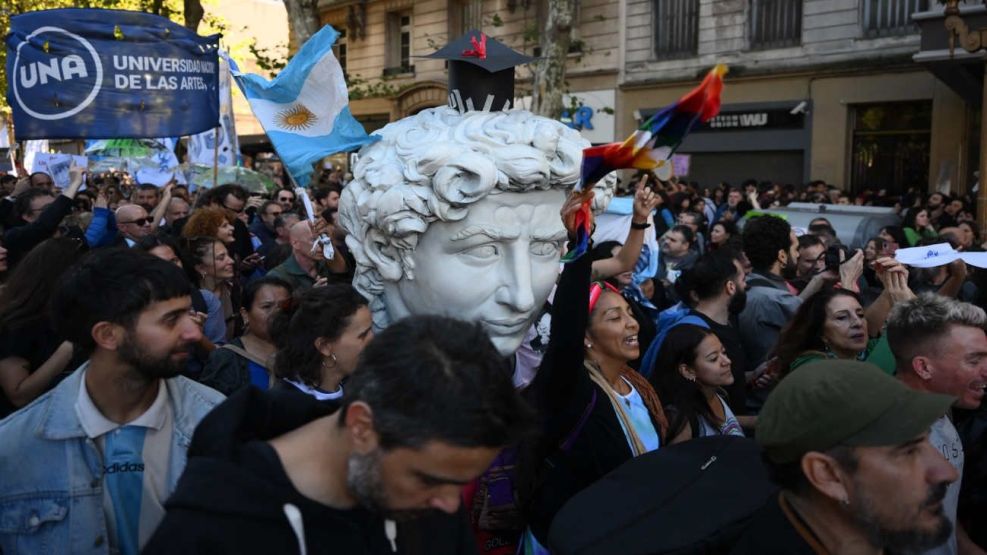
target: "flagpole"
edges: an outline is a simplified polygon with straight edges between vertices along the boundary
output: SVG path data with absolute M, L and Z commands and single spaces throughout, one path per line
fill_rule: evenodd
M 219 134 L 220 128 L 218 126 L 214 130 L 214 145 L 213 168 L 213 188 L 215 189 L 218 185 L 218 166 L 219 138 Z

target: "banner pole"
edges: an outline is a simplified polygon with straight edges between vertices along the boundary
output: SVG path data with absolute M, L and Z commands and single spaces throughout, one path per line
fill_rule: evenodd
M 213 188 L 216 188 L 218 185 L 218 168 L 219 134 L 220 128 L 216 127 L 214 130 L 214 145 L 213 168 Z

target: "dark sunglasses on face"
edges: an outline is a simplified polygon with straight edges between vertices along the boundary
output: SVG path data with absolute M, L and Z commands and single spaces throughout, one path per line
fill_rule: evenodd
M 149 225 L 152 221 L 152 217 L 144 217 L 146 218 L 141 218 L 130 221 L 122 222 L 118 222 L 121 224 L 135 224 L 139 226 Z
M 224 208 L 238 214 L 244 212 L 245 208 L 246 207 L 240 207 L 239 209 L 235 209 L 224 204 Z

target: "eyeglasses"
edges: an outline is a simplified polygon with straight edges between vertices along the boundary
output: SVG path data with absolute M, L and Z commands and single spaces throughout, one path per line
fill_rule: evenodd
M 235 209 L 224 204 L 223 205 L 224 208 L 238 214 L 243 213 L 245 209 L 243 206 L 238 209 Z
M 135 224 L 139 226 L 150 225 L 152 221 L 152 217 L 144 217 L 146 218 L 141 218 L 130 221 L 122 221 L 117 223 L 122 225 L 129 224 Z

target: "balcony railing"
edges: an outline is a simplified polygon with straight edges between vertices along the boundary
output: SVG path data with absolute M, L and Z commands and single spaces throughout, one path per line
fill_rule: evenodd
M 749 19 L 749 36 L 751 49 L 768 49 L 795 46 L 801 44 L 802 19 L 802 0 L 751 0 Z
M 913 13 L 927 9 L 929 0 L 861 0 L 862 13 L 861 18 L 863 29 L 866 36 L 872 37 L 918 33 L 918 27 L 910 20 Z
M 663 59 L 689 57 L 696 55 L 698 42 L 698 28 L 699 0 L 654 0 L 654 43 L 655 57 Z

